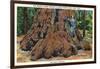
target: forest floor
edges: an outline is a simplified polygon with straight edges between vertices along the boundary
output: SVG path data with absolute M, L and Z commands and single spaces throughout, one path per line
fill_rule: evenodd
M 49 59 L 42 58 L 37 60 L 38 61 L 43 61 L 56 60 L 73 60 L 86 59 L 92 58 L 92 51 L 91 50 L 87 51 L 83 51 L 82 50 L 78 51 L 78 54 L 76 55 L 71 56 L 66 58 L 62 57 L 53 57 Z M 31 52 L 27 51 L 22 51 L 20 48 L 19 50 L 20 45 L 19 44 L 20 40 L 24 37 L 22 36 L 18 37 L 17 38 L 17 62 L 30 62 L 31 60 L 30 61 L 31 56 L 28 54 Z

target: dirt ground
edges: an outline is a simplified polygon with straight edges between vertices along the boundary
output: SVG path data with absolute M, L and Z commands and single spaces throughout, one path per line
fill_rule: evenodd
M 84 51 L 80 50 L 77 55 L 74 55 L 66 58 L 62 57 L 53 57 L 49 59 L 42 58 L 37 60 L 38 61 L 43 61 L 56 60 L 63 60 L 61 59 L 66 60 L 73 60 L 86 59 L 92 58 L 92 52 L 90 51 Z M 31 61 L 30 58 L 31 58 L 30 53 L 29 51 L 22 51 L 20 48 L 19 50 L 20 45 L 19 44 L 20 40 L 24 37 L 22 36 L 21 36 L 17 38 L 17 62 L 30 62 Z

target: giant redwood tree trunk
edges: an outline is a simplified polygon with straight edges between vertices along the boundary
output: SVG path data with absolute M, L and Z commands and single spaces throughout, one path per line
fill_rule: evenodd
M 68 12 L 67 10 L 62 10 L 46 9 L 38 9 L 37 14 L 38 15 L 34 16 L 34 20 L 32 21 L 34 21 L 30 31 L 28 31 L 28 32 L 21 41 L 20 43 L 21 47 L 21 49 L 26 51 L 29 50 L 30 50 L 32 58 L 31 56 L 32 61 L 33 60 L 36 60 L 42 57 L 49 58 L 53 56 L 62 56 L 67 57 L 71 55 L 77 54 L 77 47 L 76 49 L 75 45 L 72 44 L 72 41 L 69 34 L 65 31 L 65 29 L 68 30 L 65 28 L 64 17 L 67 16 L 71 16 L 74 14 L 73 11 Z M 69 14 L 70 12 L 70 15 Z M 72 12 L 72 15 L 71 14 Z

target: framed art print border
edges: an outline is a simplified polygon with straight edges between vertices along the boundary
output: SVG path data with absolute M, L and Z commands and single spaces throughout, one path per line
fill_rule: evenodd
M 10 27 L 11 25 L 10 30 L 10 42 L 11 46 L 10 55 L 10 67 L 11 69 L 18 68 L 23 68 L 34 67 L 38 67 L 51 66 L 65 65 L 70 65 L 83 64 L 87 64 L 96 63 L 96 6 L 92 5 L 86 5 L 72 4 L 68 4 L 54 3 L 41 2 L 37 2 L 25 1 L 11 1 L 10 8 L 11 10 L 10 11 L 11 19 L 10 20 L 11 22 Z M 15 66 L 15 62 L 14 57 L 15 59 L 14 52 L 15 54 L 14 49 L 15 49 L 14 44 L 15 39 L 14 36 L 15 35 L 14 32 L 15 28 L 14 21 L 14 5 L 18 3 L 19 4 L 33 4 L 46 5 L 62 6 L 78 7 L 92 8 L 94 8 L 94 24 L 95 22 L 94 27 L 94 48 L 95 46 L 94 51 L 94 61 L 83 62 L 79 62 L 67 63 L 61 63 L 49 64 L 45 64 L 31 65 L 25 65 Z

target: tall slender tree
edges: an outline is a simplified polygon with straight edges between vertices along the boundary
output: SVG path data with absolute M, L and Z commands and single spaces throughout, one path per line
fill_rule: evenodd
M 83 37 L 85 37 L 86 31 L 86 18 L 85 20 L 86 16 L 86 11 L 84 9 L 83 14 Z
M 27 7 L 24 7 L 24 12 L 23 10 L 24 15 L 23 13 L 24 18 L 23 23 L 24 21 L 24 33 L 26 34 L 29 28 L 28 19 Z

